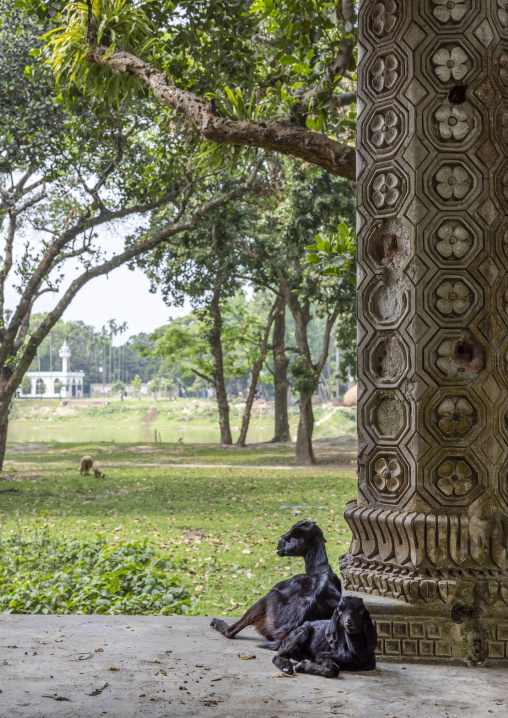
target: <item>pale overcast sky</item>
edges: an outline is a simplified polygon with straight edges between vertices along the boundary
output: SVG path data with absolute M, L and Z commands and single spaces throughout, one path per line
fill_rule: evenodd
M 149 292 L 149 281 L 140 269 L 131 271 L 124 266 L 116 269 L 107 277 L 99 277 L 90 281 L 77 295 L 62 317 L 66 320 L 82 320 L 99 330 L 110 319 L 114 319 L 119 323 L 126 321 L 129 329 L 123 339 L 140 332 L 149 332 L 168 322 L 169 318 L 186 314 L 191 308 L 166 307 L 159 293 L 154 295 Z M 45 294 L 39 298 L 34 308 L 34 312 L 50 311 L 55 306 L 55 295 Z M 6 298 L 6 306 L 11 309 L 15 306 L 17 296 L 13 290 L 9 287 Z
M 122 339 L 118 338 L 117 343 L 125 341 L 129 336 L 143 332 L 151 332 L 158 327 L 168 322 L 170 318 L 184 315 L 191 310 L 190 306 L 181 308 L 165 306 L 160 293 L 154 294 L 149 293 L 150 282 L 141 269 L 130 270 L 125 266 L 121 266 L 111 272 L 108 277 L 104 276 L 93 279 L 81 289 L 63 315 L 64 320 L 82 320 L 99 330 L 111 319 L 115 319 L 118 323 L 127 322 L 128 328 Z M 48 293 L 42 295 L 34 305 L 34 312 L 46 312 L 53 309 L 60 295 Z M 111 251 L 121 251 L 123 245 L 122 228 L 117 231 L 109 229 L 104 235 Z M 19 296 L 9 284 L 6 288 L 6 308 L 13 310 L 19 300 Z M 65 289 L 77 274 L 76 268 L 67 265 Z M 128 230 L 128 225 L 123 225 L 124 232 Z

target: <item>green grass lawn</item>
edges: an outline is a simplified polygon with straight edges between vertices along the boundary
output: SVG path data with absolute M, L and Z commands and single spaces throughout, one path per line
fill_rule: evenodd
M 30 532 L 37 516 L 45 515 L 54 536 L 89 538 L 103 535 L 114 544 L 146 537 L 163 555 L 171 558 L 186 557 L 188 561 L 180 573 L 180 580 L 190 586 L 192 595 L 199 599 L 197 612 L 206 615 L 241 612 L 276 582 L 302 570 L 302 559 L 280 559 L 274 554 L 278 538 L 297 520 L 307 518 L 317 521 L 325 532 L 330 561 L 337 570 L 339 555 L 348 549 L 351 534 L 342 516 L 345 503 L 356 496 L 356 475 L 351 471 L 338 470 L 331 464 L 304 470 L 290 467 L 294 447 L 278 446 L 251 447 L 244 452 L 232 450 L 224 451 L 216 446 L 180 446 L 50 445 L 36 447 L 11 445 L 0 486 L 0 512 L 3 516 L 3 536 L 13 534 L 20 529 Z M 101 460 L 107 476 L 105 480 L 79 476 L 79 459 L 86 452 Z M 180 466 L 187 463 L 213 464 L 213 468 Z M 227 468 L 224 463 L 238 464 L 244 462 L 246 468 Z M 322 449 L 321 453 L 330 459 L 330 450 Z M 263 463 L 281 468 L 262 468 Z M 331 453 L 335 462 L 341 452 Z

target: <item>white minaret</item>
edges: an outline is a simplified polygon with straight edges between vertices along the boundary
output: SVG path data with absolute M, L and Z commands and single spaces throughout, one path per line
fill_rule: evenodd
M 59 355 L 62 360 L 62 373 L 66 374 L 68 371 L 68 361 L 71 355 L 70 349 L 65 339 L 64 342 L 59 352 Z

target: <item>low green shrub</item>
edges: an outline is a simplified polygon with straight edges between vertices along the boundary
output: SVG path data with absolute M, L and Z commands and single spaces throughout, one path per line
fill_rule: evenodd
M 167 561 L 144 541 L 110 546 L 104 537 L 91 540 L 53 538 L 45 530 L 41 535 L 28 538 L 22 534 L 0 540 L 0 613 L 82 614 L 152 614 L 163 615 L 192 613 L 194 608 L 188 587 L 181 584 L 180 579 L 167 573 L 184 567 L 184 561 Z

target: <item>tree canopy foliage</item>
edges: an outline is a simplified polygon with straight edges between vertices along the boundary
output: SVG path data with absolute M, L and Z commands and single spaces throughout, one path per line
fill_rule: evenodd
M 4 239 L 0 259 L 0 469 L 5 445 L 10 402 L 37 352 L 38 347 L 83 286 L 96 277 L 101 276 L 153 249 L 181 232 L 194 229 L 204 216 L 250 192 L 265 160 L 262 154 L 224 191 L 217 183 L 217 173 L 200 173 L 192 159 L 199 147 L 191 141 L 184 146 L 166 118 L 158 116 L 154 103 L 141 97 L 109 103 L 100 98 L 84 100 L 77 85 L 59 86 L 38 50 L 40 33 L 52 26 L 51 14 L 59 16 L 55 3 L 41 5 L 39 14 L 23 14 L 14 0 L 0 0 L 0 64 L 1 74 L 0 127 L 0 231 Z M 128 222 L 134 219 L 139 227 L 157 207 L 169 208 L 164 221 L 152 235 L 130 234 Z M 36 327 L 30 320 L 34 304 L 46 292 L 55 295 L 53 308 Z M 14 308 L 5 307 L 6 291 L 13 287 L 19 296 Z M 121 235 L 119 242 L 109 241 L 115 232 Z
M 354 0 L 152 0 L 136 3 L 126 0 L 70 0 L 55 17 L 55 27 L 47 37 L 44 52 L 62 84 L 70 83 L 86 95 L 114 105 L 126 98 L 133 102 L 149 89 L 161 104 L 159 112 L 175 121 L 183 138 L 194 137 L 194 131 L 217 146 L 211 149 L 214 161 L 230 161 L 240 147 L 278 151 L 318 164 L 331 173 L 355 179 L 355 160 L 356 16 Z M 41 17 L 55 10 L 55 4 L 39 0 L 19 0 L 24 9 Z

